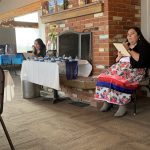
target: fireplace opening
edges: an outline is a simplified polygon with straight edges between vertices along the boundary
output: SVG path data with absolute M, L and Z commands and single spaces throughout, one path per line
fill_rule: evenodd
M 71 56 L 72 58 L 76 58 L 74 57 L 78 56 L 78 51 L 79 47 L 78 49 L 79 43 L 79 35 L 78 33 L 68 32 L 66 33 L 61 34 L 60 33 L 58 42 L 59 52 L 59 56 L 65 55 L 67 57 Z
M 81 32 L 66 31 L 68 32 L 64 32 L 60 34 L 59 33 L 57 45 L 58 49 L 58 53 L 60 57 L 61 56 L 65 55 L 67 57 L 71 56 L 73 59 L 77 57 L 80 59 L 85 59 L 90 61 L 92 60 L 91 53 L 91 32 L 87 32 L 79 33 Z

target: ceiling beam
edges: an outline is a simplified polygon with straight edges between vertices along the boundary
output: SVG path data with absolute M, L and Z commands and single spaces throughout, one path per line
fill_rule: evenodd
M 14 21 L 9 21 L 5 22 L 2 22 L 0 25 L 2 27 L 18 27 L 31 28 L 38 28 L 38 23 L 28 22 Z

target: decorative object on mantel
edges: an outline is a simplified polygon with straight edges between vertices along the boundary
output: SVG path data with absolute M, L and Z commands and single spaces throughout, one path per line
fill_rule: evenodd
M 68 9 L 69 1 L 68 0 L 64 0 L 64 9 Z
M 58 11 L 63 11 L 64 9 L 64 0 L 55 0 L 57 1 L 57 5 Z
M 48 1 L 44 1 L 42 4 L 42 15 L 48 14 L 49 12 L 49 6 L 48 8 L 49 2 Z
M 49 5 L 48 3 L 49 11 L 50 14 L 55 13 L 60 11 L 64 11 L 63 10 L 68 8 L 68 0 L 49 0 Z
M 58 11 L 57 6 L 57 0 L 49 0 L 49 5 L 48 3 L 49 11 L 50 14 L 55 13 Z
M 98 2 L 99 1 L 100 2 L 102 0 L 91 0 L 91 2 Z
M 99 1 L 97 0 L 78 0 L 78 2 L 79 6 L 80 6 L 94 2 Z
M 87 0 L 87 3 L 97 2 L 101 0 Z
M 81 6 L 86 4 L 86 0 L 78 0 L 78 5 Z
M 102 1 L 98 1 L 96 2 L 85 5 L 85 8 L 84 6 L 82 7 L 79 6 L 79 7 L 68 9 L 64 11 L 59 12 L 59 13 L 44 15 L 41 17 L 42 21 L 42 23 L 52 23 L 58 21 L 67 20 L 65 19 L 73 18 L 81 16 L 85 16 L 86 15 L 98 13 L 103 12 L 104 5 L 103 5 Z M 69 4 L 70 6 L 70 3 Z

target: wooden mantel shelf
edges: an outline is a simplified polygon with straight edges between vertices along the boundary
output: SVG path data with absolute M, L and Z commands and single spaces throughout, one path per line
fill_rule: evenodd
M 43 23 L 50 23 L 63 20 L 77 17 L 91 14 L 98 13 L 103 11 L 103 3 L 101 2 L 94 2 L 96 3 L 86 4 L 86 5 L 74 8 L 65 10 L 60 12 L 51 14 L 43 15 L 41 18 Z

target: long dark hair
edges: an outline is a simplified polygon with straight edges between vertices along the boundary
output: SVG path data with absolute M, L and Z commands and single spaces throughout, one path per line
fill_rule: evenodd
M 136 32 L 139 37 L 138 44 L 146 44 L 150 45 L 150 44 L 144 37 L 139 27 L 130 27 L 128 30 L 132 29 L 136 31 Z
M 42 40 L 39 38 L 34 41 L 37 42 L 40 46 L 40 50 L 42 51 L 46 51 L 46 47 Z M 34 53 L 36 56 L 37 53 L 35 47 L 34 48 Z

